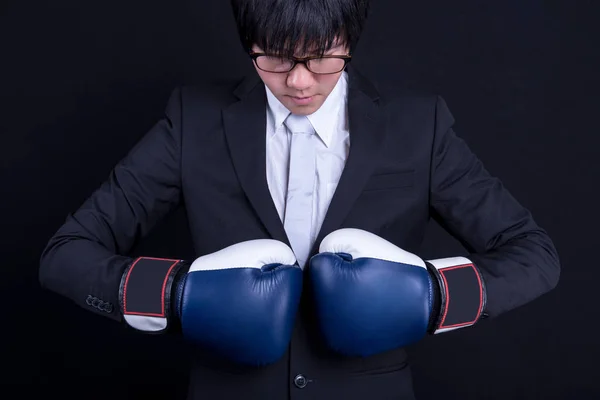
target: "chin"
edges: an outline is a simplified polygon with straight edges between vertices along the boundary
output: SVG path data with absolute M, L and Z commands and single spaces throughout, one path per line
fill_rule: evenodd
M 296 107 L 292 107 L 289 109 L 292 114 L 298 115 L 302 115 L 304 116 L 309 115 L 316 111 L 317 110 L 313 110 L 313 108 L 306 108 Z
M 291 113 L 298 115 L 308 115 L 312 114 L 317 111 L 322 104 L 318 103 L 320 104 L 312 104 L 304 106 L 300 106 L 292 104 L 288 104 L 288 109 L 289 109 Z

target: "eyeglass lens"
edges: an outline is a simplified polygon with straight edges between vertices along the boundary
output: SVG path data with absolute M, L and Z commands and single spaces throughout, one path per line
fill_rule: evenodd
M 289 59 L 270 56 L 260 56 L 255 59 L 259 69 L 271 72 L 287 72 L 294 66 L 294 61 Z M 339 58 L 321 58 L 319 59 L 312 59 L 307 62 L 307 67 L 311 72 L 318 73 L 333 73 L 341 71 L 344 67 L 345 61 Z

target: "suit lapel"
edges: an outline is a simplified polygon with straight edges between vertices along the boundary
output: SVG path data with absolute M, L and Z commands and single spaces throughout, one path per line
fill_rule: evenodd
M 266 95 L 264 87 L 258 76 L 252 76 L 245 79 L 234 93 L 240 100 L 223 111 L 224 129 L 235 169 L 241 185 L 260 220 L 273 238 L 289 244 L 288 239 L 274 204 L 267 184 L 266 165 Z
M 385 131 L 382 112 L 379 107 L 377 91 L 354 69 L 349 67 L 348 111 L 350 142 L 349 156 L 319 233 L 314 244 L 312 254 L 317 252 L 320 243 L 325 236 L 335 230 L 340 228 L 342 224 L 372 173 L 378 159 L 378 154 L 382 145 Z

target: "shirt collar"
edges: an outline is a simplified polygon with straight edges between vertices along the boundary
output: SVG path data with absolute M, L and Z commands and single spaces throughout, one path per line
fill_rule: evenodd
M 315 112 L 307 117 L 315 129 L 316 133 L 328 148 L 331 144 L 335 130 L 338 124 L 340 118 L 345 118 L 347 91 L 347 73 L 343 72 L 335 87 L 320 108 Z M 268 103 L 268 111 L 272 126 L 271 135 L 275 134 L 284 122 L 290 112 L 274 95 L 265 84 Z

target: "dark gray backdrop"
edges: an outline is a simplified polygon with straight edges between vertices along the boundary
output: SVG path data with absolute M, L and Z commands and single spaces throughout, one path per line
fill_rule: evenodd
M 3 1 L 0 7 L 0 111 L 2 206 L 2 364 L 1 384 L 21 385 L 21 393 L 37 391 L 66 398 L 84 392 L 87 399 L 176 398 L 185 391 L 186 367 L 181 363 L 180 344 L 167 338 L 141 336 L 40 289 L 37 280 L 38 259 L 43 246 L 66 217 L 107 177 L 111 168 L 161 115 L 169 93 L 176 85 L 221 79 L 252 69 L 236 38 L 228 0 L 120 1 Z M 600 397 L 597 332 L 599 264 L 597 255 L 599 158 L 597 112 L 598 57 L 598 8 L 593 1 L 403 1 L 375 1 L 370 20 L 353 62 L 367 75 L 383 84 L 397 83 L 442 94 L 457 119 L 456 128 L 494 174 L 498 176 L 553 237 L 561 257 L 563 270 L 558 289 L 534 302 L 486 324 L 427 339 L 410 349 L 419 399 L 591 399 Z M 184 217 L 179 213 L 159 227 L 137 250 L 151 250 L 154 256 L 192 258 Z M 421 254 L 425 256 L 448 256 L 462 251 L 459 244 L 433 224 Z

